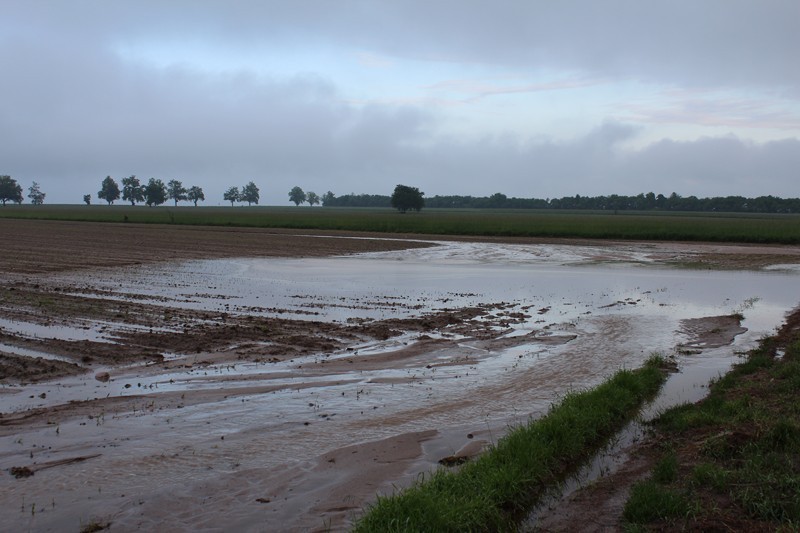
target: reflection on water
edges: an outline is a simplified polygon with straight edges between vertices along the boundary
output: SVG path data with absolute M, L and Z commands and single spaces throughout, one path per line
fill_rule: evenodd
M 503 301 L 524 305 L 552 307 L 552 315 L 572 320 L 606 305 L 614 306 L 613 313 L 619 314 L 627 307 L 629 314 L 667 312 L 663 307 L 681 307 L 672 315 L 697 316 L 732 312 L 753 298 L 776 302 L 785 312 L 783 293 L 792 305 L 794 294 L 785 294 L 785 279 L 795 279 L 796 273 L 739 271 L 731 272 L 683 270 L 636 266 L 646 262 L 644 253 L 615 250 L 604 254 L 604 263 L 596 263 L 603 250 L 597 247 L 495 245 L 475 243 L 448 243 L 437 247 L 327 259 L 248 259 L 192 261 L 177 265 L 150 266 L 145 269 L 112 270 L 93 275 L 89 285 L 121 295 L 152 298 L 148 303 L 221 312 L 288 316 L 301 319 L 344 321 L 350 318 L 385 318 L 418 315 L 431 309 L 459 307 Z M 66 282 L 81 283 L 80 275 L 59 277 Z M 774 312 L 765 319 L 774 325 Z M 756 315 L 764 317 L 763 306 Z
M 144 366 L 111 370 L 114 378 L 104 384 L 87 375 L 8 390 L 0 396 L 2 413 L 116 396 L 133 398 L 130 411 L 107 416 L 102 411 L 0 437 L 0 469 L 81 454 L 103 453 L 78 467 L 52 469 L 20 482 L 3 477 L 3 509 L 23 509 L 12 518 L 15 528 L 49 529 L 113 511 L 117 525 L 134 528 L 141 510 L 167 496 L 185 495 L 243 470 L 291 469 L 332 449 L 412 431 L 435 429 L 444 437 L 489 430 L 496 436 L 509 424 L 539 414 L 568 391 L 593 386 L 620 368 L 637 366 L 653 352 L 671 354 L 684 339 L 678 331 L 681 319 L 742 313 L 748 332 L 736 338 L 734 349 L 743 350 L 781 323 L 784 313 L 797 304 L 796 273 L 687 271 L 647 266 L 644 253 L 616 254 L 617 263 L 610 264 L 597 247 L 515 246 L 452 243 L 441 247 L 328 259 L 248 259 L 201 261 L 125 270 L 104 270 L 85 280 L 79 274 L 58 276 L 63 283 L 89 286 L 156 305 L 232 313 L 331 321 L 418 316 L 430 311 L 505 302 L 503 312 L 527 314 L 523 322 L 509 325 L 512 337 L 535 332 L 576 336 L 564 345 L 532 341 L 501 349 L 486 349 L 466 339 L 455 339 L 411 364 L 348 368 L 342 361 L 350 352 L 317 355 L 276 363 L 245 363 L 164 369 Z M 684 358 L 683 365 L 705 381 L 732 360 L 715 352 L 715 358 Z M 192 517 L 181 517 L 176 523 L 189 528 L 200 519 L 216 528 L 226 523 L 224 510 L 207 501 Z M 381 355 L 415 341 L 407 336 L 350 348 L 361 355 Z M 693 400 L 701 386 L 672 384 Z M 431 364 L 459 358 L 464 362 L 451 365 Z M 255 513 L 243 523 L 262 523 Z M 31 513 L 31 502 L 41 502 L 40 511 Z M 85 336 L 98 335 L 97 329 L 88 329 Z

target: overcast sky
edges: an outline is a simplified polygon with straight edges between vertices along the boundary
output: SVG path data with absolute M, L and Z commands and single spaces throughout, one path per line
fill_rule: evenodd
M 104 176 L 173 179 L 204 188 L 208 205 L 223 204 L 223 189 L 253 180 L 261 190 L 261 205 L 289 205 L 288 190 L 295 185 L 314 192 L 390 194 L 397 183 L 417 186 L 429 196 L 438 194 L 489 195 L 499 192 L 518 197 L 655 193 L 690 195 L 800 196 L 800 3 L 796 0 L 545 1 L 397 0 L 187 1 L 1 0 L 0 11 L 0 174 L 9 174 L 26 188 L 38 180 L 50 203 L 80 203 L 84 194 L 96 195 Z

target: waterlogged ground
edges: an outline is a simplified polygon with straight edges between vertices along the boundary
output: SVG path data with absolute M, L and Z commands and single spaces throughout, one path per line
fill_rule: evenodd
M 654 351 L 675 357 L 682 371 L 669 382 L 664 402 L 694 399 L 703 394 L 704 384 L 735 360 L 735 355 L 778 326 L 798 301 L 796 263 L 782 250 L 769 270 L 761 249 L 748 270 L 697 270 L 664 266 L 721 253 L 701 246 L 523 244 L 442 242 L 430 247 L 323 258 L 230 258 L 181 261 L 15 276 L 5 282 L 0 303 L 0 347 L 5 377 L 0 393 L 0 505 L 4 530 L 62 531 L 90 523 L 112 523 L 114 530 L 341 530 L 379 492 L 387 493 L 435 467 L 440 459 L 474 455 L 514 424 L 538 415 L 566 392 L 595 385 L 620 368 L 637 366 Z

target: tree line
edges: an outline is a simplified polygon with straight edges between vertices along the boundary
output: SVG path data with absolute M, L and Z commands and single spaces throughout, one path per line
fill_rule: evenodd
M 182 181 L 172 179 L 166 185 L 161 179 L 151 178 L 146 184 L 142 184 L 137 176 L 133 175 L 122 179 L 122 188 L 110 175 L 103 179 L 100 190 L 97 194 L 98 198 L 105 201 L 110 205 L 121 198 L 126 202 L 130 202 L 133 207 L 138 203 L 143 203 L 149 206 L 161 205 L 169 199 L 174 201 L 175 205 L 180 201 L 190 201 L 196 206 L 198 202 L 205 200 L 203 189 L 197 186 L 184 187 Z M 91 195 L 87 194 L 82 198 L 88 206 L 91 202 Z
M 695 196 L 682 196 L 674 192 L 667 196 L 650 192 L 631 196 L 621 195 L 583 196 L 579 195 L 548 199 L 510 198 L 499 192 L 489 197 L 436 196 L 429 200 L 429 207 L 501 208 L 510 209 L 552 209 L 575 210 L 601 210 L 622 211 L 626 210 L 645 211 L 734 212 L 785 213 L 800 213 L 800 199 L 796 198 L 785 199 L 772 196 L 761 196 L 753 198 L 738 196 L 699 198 Z
M 182 181 L 173 179 L 165 184 L 161 179 L 151 178 L 146 184 L 142 184 L 136 175 L 121 179 L 122 187 L 109 175 L 102 182 L 97 197 L 111 205 L 120 198 L 134 206 L 138 203 L 143 203 L 148 206 L 156 206 L 162 204 L 171 199 L 177 207 L 178 201 L 188 201 L 197 206 L 198 202 L 205 201 L 205 195 L 203 189 L 198 186 L 184 187 Z M 230 201 L 232 205 L 236 202 L 246 202 L 250 205 L 257 204 L 260 198 L 259 188 L 251 181 L 240 189 L 236 187 L 230 187 L 223 195 L 224 201 Z M 91 205 L 91 194 L 85 194 L 83 200 L 87 205 Z
M 23 190 L 21 185 L 14 179 L 7 175 L 0 175 L 0 202 L 5 205 L 9 202 L 20 204 L 23 202 Z M 47 193 L 42 192 L 39 184 L 34 180 L 29 188 L 27 196 L 30 200 L 32 205 L 43 205 Z
M 226 201 L 230 201 L 232 206 L 233 206 L 235 202 L 246 202 L 250 205 L 254 204 L 258 204 L 260 196 L 259 188 L 256 186 L 254 182 L 251 181 L 240 189 L 235 186 L 230 187 L 224 192 L 223 199 Z
M 428 208 L 507 209 L 549 209 L 554 210 L 669 211 L 775 213 L 800 213 L 800 198 L 783 198 L 772 196 L 761 196 L 753 198 L 738 196 L 699 198 L 695 196 L 681 196 L 674 192 L 668 196 L 649 192 L 631 196 L 619 195 L 597 196 L 583 196 L 579 195 L 545 199 L 509 197 L 499 192 L 487 197 L 482 197 L 451 195 L 437 195 L 425 199 L 424 204 Z M 321 198 L 323 207 L 392 207 L 392 196 L 367 194 L 349 194 L 337 197 L 330 191 Z
M 392 196 L 374 195 L 358 195 L 352 194 L 337 198 L 333 191 L 328 191 L 321 198 L 314 192 L 305 192 L 298 186 L 293 187 L 289 192 L 289 200 L 297 206 L 303 203 L 309 203 L 310 207 L 321 202 L 323 206 L 350 207 L 392 207 L 403 213 L 410 210 L 419 211 L 425 206 L 424 193 L 417 188 L 400 184 L 395 187 Z
M 500 192 L 487 197 L 452 195 L 438 195 L 428 198 L 415 187 L 397 185 L 392 195 L 362 194 L 352 193 L 337 197 L 331 190 L 321 196 L 296 186 L 288 192 L 289 200 L 297 206 L 306 202 L 311 206 L 319 204 L 325 207 L 350 207 L 395 208 L 404 213 L 409 210 L 420 211 L 424 205 L 433 208 L 550 209 L 554 210 L 669 211 L 777 213 L 800 213 L 800 198 L 782 198 L 769 195 L 756 197 L 733 196 L 700 198 L 693 196 L 684 197 L 674 192 L 668 196 L 651 192 L 635 195 L 583 196 L 579 195 L 545 199 L 509 197 Z M 206 199 L 203 190 L 200 186 L 184 187 L 181 181 L 172 179 L 165 184 L 161 179 L 152 178 L 144 185 L 135 175 L 122 179 L 122 188 L 111 176 L 106 176 L 96 196 L 110 205 L 121 198 L 132 205 L 143 203 L 149 206 L 156 206 L 171 200 L 177 205 L 179 201 L 188 201 L 196 205 Z M 223 200 L 236 203 L 259 204 L 260 192 L 254 181 L 250 182 L 240 188 L 233 185 L 224 192 Z M 23 200 L 23 188 L 16 180 L 7 175 L 0 175 L 0 201 L 4 206 L 9 202 L 21 204 Z M 33 205 L 43 205 L 46 195 L 35 180 L 28 189 L 27 196 Z M 87 205 L 91 204 L 91 194 L 85 194 L 83 200 Z

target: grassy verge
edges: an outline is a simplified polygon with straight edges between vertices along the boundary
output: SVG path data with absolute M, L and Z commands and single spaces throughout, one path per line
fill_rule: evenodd
M 655 356 L 641 369 L 620 371 L 603 384 L 589 391 L 570 394 L 543 418 L 514 429 L 483 455 L 455 471 L 440 469 L 404 491 L 379 499 L 355 525 L 355 531 L 457 531 L 508 530 L 531 509 L 550 487 L 562 480 L 581 463 L 592 456 L 628 421 L 633 417 L 645 401 L 655 396 L 664 381 L 663 361 Z
M 709 396 L 697 404 L 679 406 L 664 413 L 655 422 L 656 438 L 662 450 L 662 456 L 649 479 L 634 486 L 623 513 L 629 531 L 676 529 L 681 530 L 800 531 L 800 358 L 800 311 L 795 311 L 777 336 L 766 339 L 740 364 L 711 386 Z
M 107 222 L 152 223 L 196 225 L 283 228 L 449 235 L 658 240 L 672 240 L 800 244 L 800 215 L 636 212 L 595 212 L 434 209 L 402 215 L 391 209 L 379 209 L 283 207 L 180 207 L 110 206 L 9 205 L 0 208 L 0 218 L 20 218 Z

